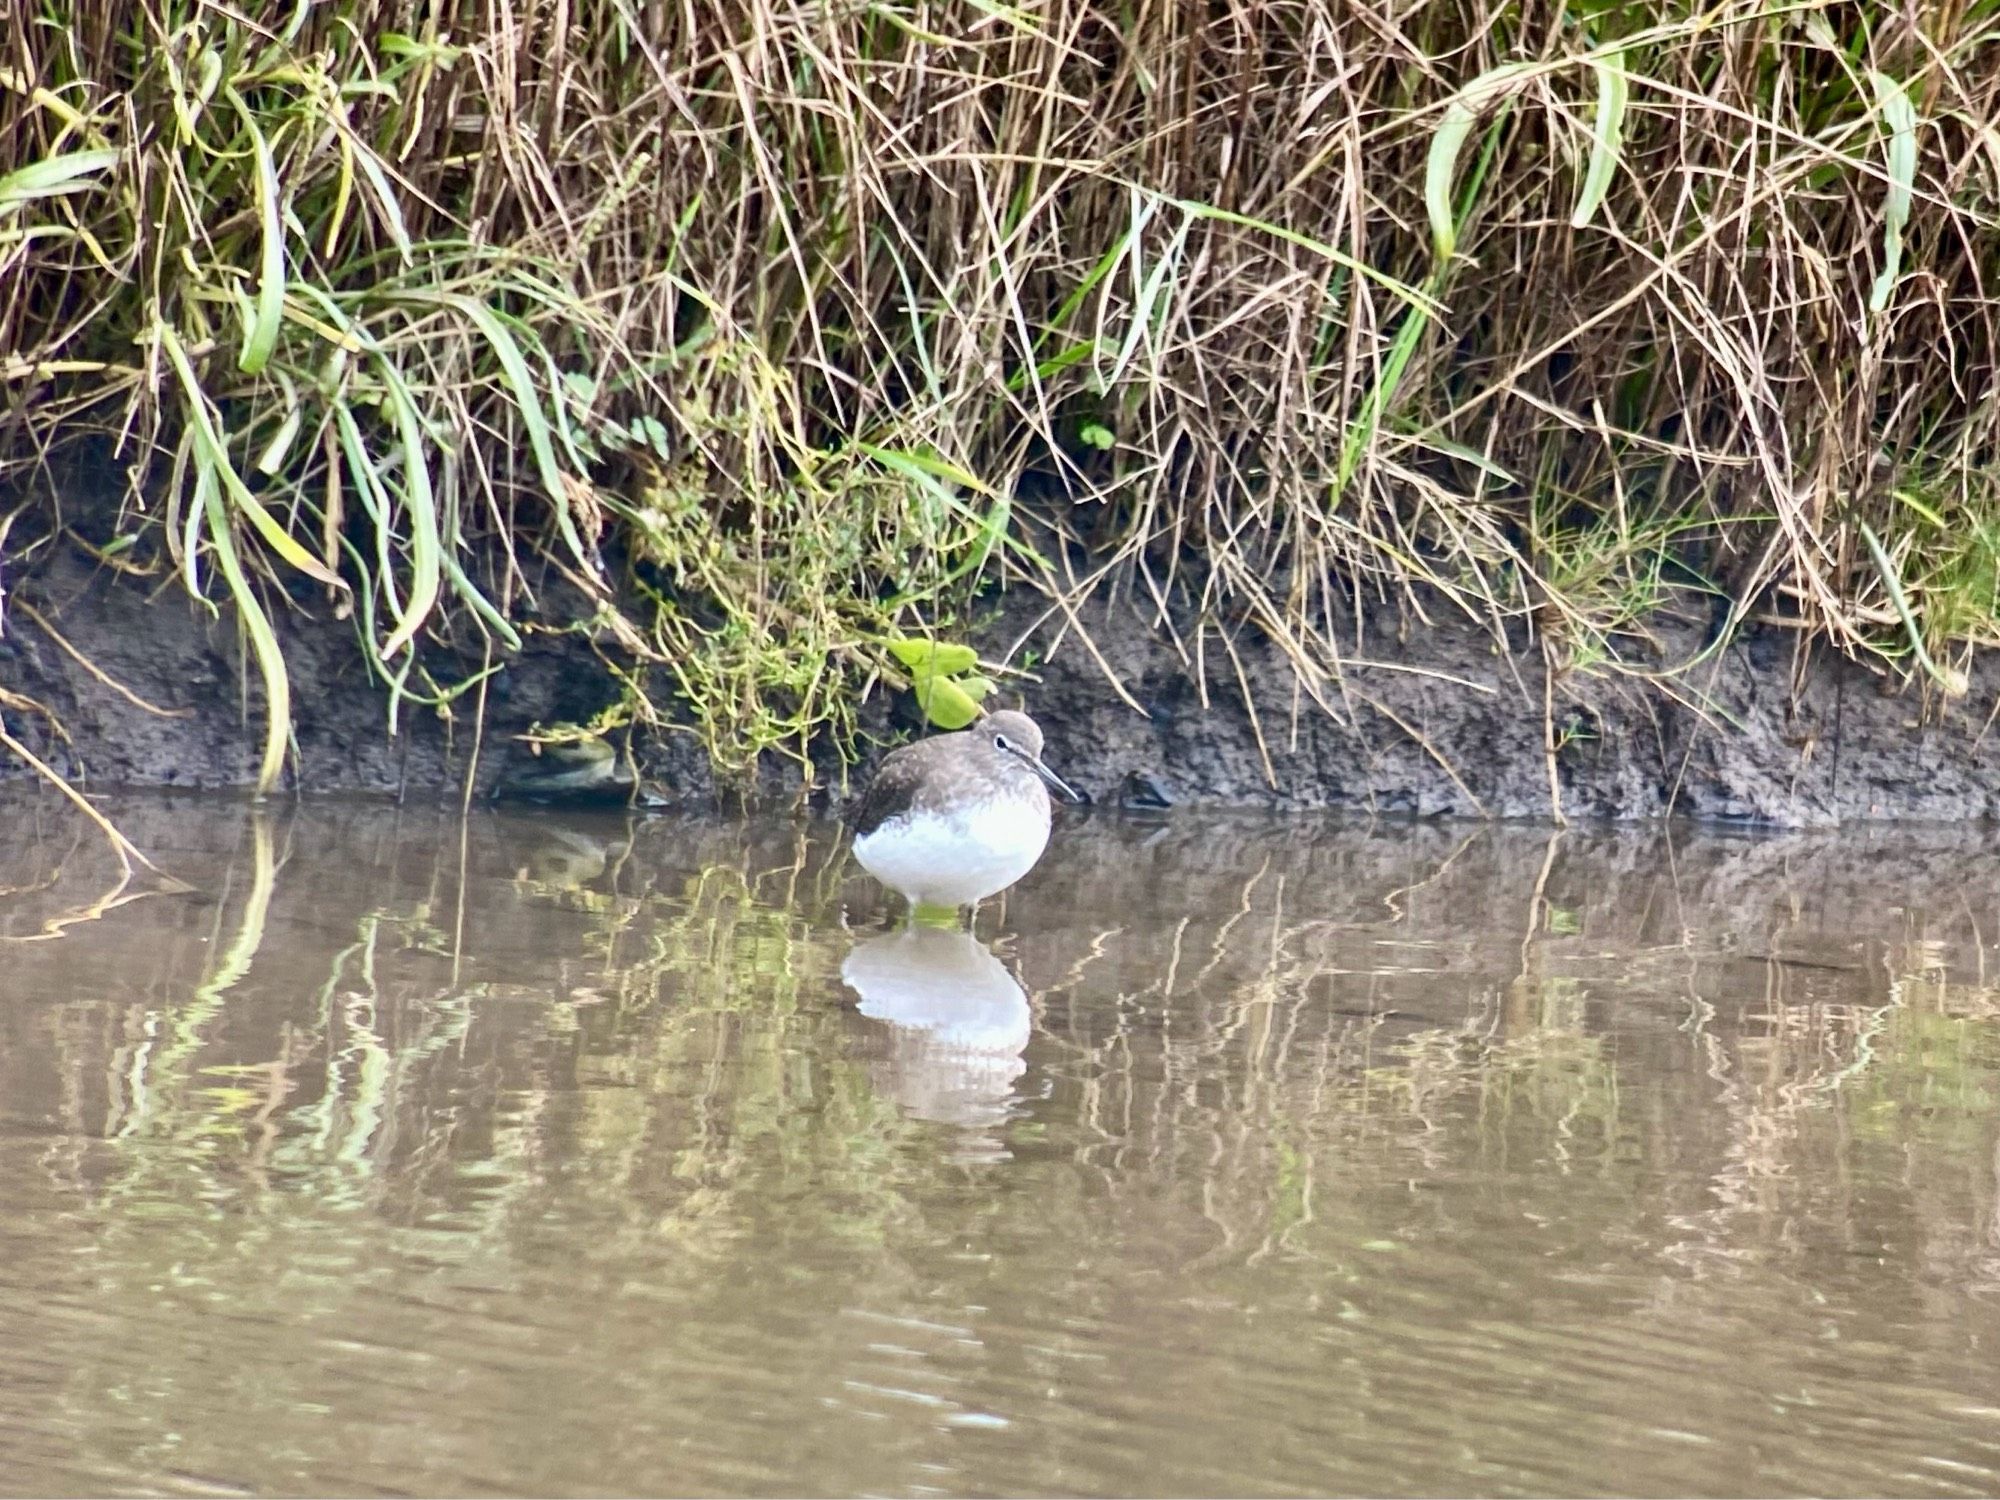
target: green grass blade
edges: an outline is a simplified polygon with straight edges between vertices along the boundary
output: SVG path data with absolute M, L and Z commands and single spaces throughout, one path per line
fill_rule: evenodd
M 1942 531 L 1948 529 L 1948 523 L 1938 511 L 1915 495 L 1906 490 L 1899 489 L 1893 492 L 1893 497 L 1907 507 L 1913 510 L 1931 524 Z
M 996 3 L 996 0 L 969 0 L 973 8 L 1010 26 L 1029 39 L 1047 43 L 1053 40 L 1039 29 L 1026 11 L 1018 7 Z
M 303 424 L 303 411 L 296 387 L 290 377 L 279 371 L 276 376 L 285 396 L 284 413 L 276 430 L 257 458 L 255 466 L 259 472 L 273 478 L 284 468 Z
M 1265 220 L 1223 209 L 1196 200 L 1170 199 L 1171 203 L 1195 217 L 1252 229 L 1298 246 L 1362 276 L 1430 316 L 1437 316 L 1442 310 L 1429 294 L 1367 264 L 1323 241 Z
M 1414 440 L 1417 446 L 1450 456 L 1475 468 L 1500 483 L 1511 486 L 1520 484 L 1518 477 L 1477 450 L 1434 433 L 1430 433 Z
M 997 544 L 1002 546 L 1044 573 L 1052 566 L 1038 551 L 1008 533 L 1007 524 L 1012 508 L 1006 498 L 963 469 L 929 455 L 856 443 L 855 448 L 889 469 L 909 479 L 951 511 L 979 526 L 981 541 L 972 560 L 952 574 L 953 579 L 983 562 Z M 971 507 L 949 487 L 953 483 L 992 499 L 995 504 L 983 515 Z
M 356 141 L 353 154 L 354 162 L 377 201 L 392 241 L 404 265 L 408 266 L 414 263 L 413 248 L 398 199 L 379 160 L 364 144 Z
M 333 408 L 336 432 L 353 488 L 371 522 L 376 549 L 373 573 L 365 566 L 356 568 L 365 583 L 358 593 L 371 600 L 378 589 L 393 615 L 400 619 L 404 609 L 397 592 L 389 495 L 350 406 L 342 402 Z M 380 655 L 371 632 L 368 638 L 371 646 Z
M 278 180 L 270 147 L 247 104 L 230 89 L 230 96 L 249 134 L 254 165 L 256 207 L 262 233 L 260 274 L 254 316 L 248 328 L 238 368 L 247 375 L 262 372 L 274 351 L 282 324 L 286 279 L 283 225 L 281 221 Z
M 97 185 L 90 178 L 114 165 L 121 154 L 109 148 L 66 153 L 33 163 L 0 177 L 0 217 L 13 213 L 32 201 L 86 190 Z
M 1916 658 L 1930 677 L 1951 697 L 1961 696 L 1969 689 L 1965 674 L 1954 669 L 1941 668 L 1929 654 L 1913 612 L 1907 600 L 1898 571 L 1877 535 L 1865 521 L 1857 521 L 1857 527 L 1881 577 L 1892 604 L 1904 627 Z
M 1117 385 L 1136 356 L 1140 344 L 1154 329 L 1155 311 L 1168 287 L 1169 278 L 1177 271 L 1188 236 L 1194 222 L 1193 217 L 1185 217 L 1156 264 L 1145 273 L 1136 291 L 1126 336 L 1109 370 L 1099 376 L 1099 388 L 1109 391 Z M 1134 241 L 1132 261 L 1135 278 L 1140 272 L 1138 244 Z
M 557 460 L 552 432 L 542 402 L 542 396 L 517 340 L 499 316 L 489 307 L 469 295 L 450 293 L 439 299 L 460 312 L 486 339 L 500 365 L 502 377 L 522 421 L 539 474 L 553 509 L 562 538 L 580 564 L 594 577 L 600 569 L 583 544 L 571 518 L 566 475 Z
M 199 542 L 205 512 L 199 487 L 200 468 L 195 468 L 197 479 L 192 502 L 184 500 L 188 468 L 195 463 L 192 436 L 184 432 L 177 453 L 168 495 L 164 523 L 171 548 L 178 533 L 180 579 L 191 597 L 215 612 L 212 602 L 208 600 L 202 587 Z
M 267 703 L 266 733 L 257 784 L 259 794 L 270 792 L 278 782 L 291 729 L 291 705 L 289 680 L 280 645 L 237 554 L 223 495 L 225 487 L 210 457 L 197 450 L 197 481 L 213 549 L 249 637 L 265 688 Z
M 402 451 L 402 493 L 408 518 L 411 575 L 409 598 L 382 654 L 391 658 L 411 643 L 437 602 L 440 582 L 440 547 L 437 511 L 416 403 L 399 370 L 386 358 L 378 358 L 377 366 L 384 383 Z
M 1159 207 L 1161 201 L 1157 196 L 1143 193 L 1134 186 L 1132 192 L 1135 202 L 1128 227 L 1120 237 L 1092 266 L 1076 287 L 1067 294 L 1052 316 L 1042 338 L 1063 328 L 1086 298 L 1123 260 Z
M 448 546 L 441 553 L 441 561 L 447 577 L 456 592 L 474 612 L 510 649 L 519 651 L 524 642 L 516 630 L 466 574 Z
M 1426 163 L 1424 195 L 1436 259 L 1440 265 L 1448 262 L 1456 249 L 1458 226 L 1451 199 L 1458 157 L 1480 115 L 1493 103 L 1517 87 L 1533 69 L 1533 64 L 1511 63 L 1498 66 L 1478 76 L 1453 96 L 1430 145 Z
M 1623 52 L 1615 52 L 1590 63 L 1598 85 L 1598 98 L 1593 124 L 1592 144 L 1585 176 L 1570 222 L 1575 229 L 1585 227 L 1601 207 L 1621 156 L 1623 121 L 1630 93 Z
M 1891 132 L 1886 152 L 1890 184 L 1884 207 L 1884 264 L 1871 292 L 1868 306 L 1871 314 L 1884 311 L 1901 272 L 1904 230 L 1910 215 L 1917 164 L 1916 115 L 1911 99 L 1901 84 L 1881 71 L 1870 70 L 1869 74 L 1883 117 Z
M 1336 505 L 1352 480 L 1400 385 L 1407 367 L 1417 348 L 1426 324 L 1418 310 L 1412 308 L 1405 314 L 1383 366 L 1382 373 L 1364 399 L 1362 408 L 1346 433 L 1332 496 Z
M 166 352 L 182 383 L 187 411 L 195 438 L 197 459 L 210 465 L 229 501 L 248 518 L 272 549 L 298 570 L 331 587 L 346 588 L 345 582 L 319 562 L 269 514 L 237 473 L 228 457 L 227 447 L 187 353 L 172 329 L 160 324 L 155 332 L 162 349 Z
M 888 449 L 858 441 L 854 448 L 880 463 L 910 477 L 923 477 L 955 484 L 990 498 L 996 493 L 993 489 L 968 471 L 933 455 L 904 449 Z
M 1103 352 L 1103 346 L 1095 342 L 1075 342 L 1055 354 L 1038 362 L 1030 369 L 1026 367 L 1018 368 L 1008 378 L 1005 384 L 1008 391 L 1018 393 L 1029 385 L 1031 373 L 1034 379 L 1044 381 L 1086 359 L 1094 358 Z

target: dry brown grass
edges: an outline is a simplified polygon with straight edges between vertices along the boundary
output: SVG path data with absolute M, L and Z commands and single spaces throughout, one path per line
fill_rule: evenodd
M 253 604 L 265 571 L 351 592 L 369 653 L 399 697 L 448 698 L 413 662 L 416 633 L 483 631 L 504 651 L 512 622 L 535 617 L 516 549 L 537 546 L 592 588 L 608 555 L 630 560 L 655 606 L 619 628 L 623 652 L 692 699 L 725 759 L 841 730 L 890 630 L 953 625 L 972 588 L 1006 574 L 1069 601 L 1116 579 L 1179 621 L 1247 617 L 1278 638 L 1322 699 L 1352 651 L 1356 599 L 1533 622 L 1563 667 L 1651 671 L 1629 644 L 1660 608 L 1778 613 L 1838 647 L 1954 685 L 1971 645 L 2000 637 L 2000 507 L 1995 504 L 1995 274 L 2000 268 L 2000 5 L 1964 0 L 1896 13 L 1850 3 L 1375 5 L 1360 0 L 782 4 L 770 0 L 310 5 L 262 21 L 198 0 L 43 0 L 0 55 L 0 166 L 77 165 L 57 195 L 0 200 L 0 451 L 32 454 L 84 426 L 113 429 L 146 475 L 119 530 Z M 1624 84 L 1610 175 L 1585 193 L 1609 75 Z M 1030 505 L 1077 545 L 1029 550 L 1014 505 Z M 1431 153 L 1454 114 L 1465 137 L 1447 183 Z M 250 621 L 277 702 L 284 669 Z

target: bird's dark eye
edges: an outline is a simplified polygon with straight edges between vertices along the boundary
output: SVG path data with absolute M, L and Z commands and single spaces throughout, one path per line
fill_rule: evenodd
M 1004 734 L 996 734 L 993 741 L 995 748 L 1004 752 L 1011 749 L 1010 743 Z

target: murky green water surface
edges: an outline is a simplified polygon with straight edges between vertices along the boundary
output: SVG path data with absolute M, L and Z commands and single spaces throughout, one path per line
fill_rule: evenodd
M 97 835 L 53 800 L 28 799 L 0 820 L 0 1479 L 6 1492 L 1233 1493 L 1991 1494 L 2000 1489 L 2000 857 L 1972 832 L 1765 839 L 1192 818 L 1065 821 L 1045 866 L 979 919 L 977 939 L 904 933 L 828 827 L 589 817 L 131 799 L 108 807 L 195 895 L 119 894 Z

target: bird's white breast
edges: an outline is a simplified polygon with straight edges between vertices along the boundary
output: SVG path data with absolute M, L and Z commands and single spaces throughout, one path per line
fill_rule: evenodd
M 976 903 L 1016 882 L 1036 864 L 1047 846 L 1051 819 L 1045 799 L 1000 798 L 971 803 L 948 812 L 913 809 L 890 819 L 854 844 L 856 859 L 878 880 L 917 903 L 953 907 Z

